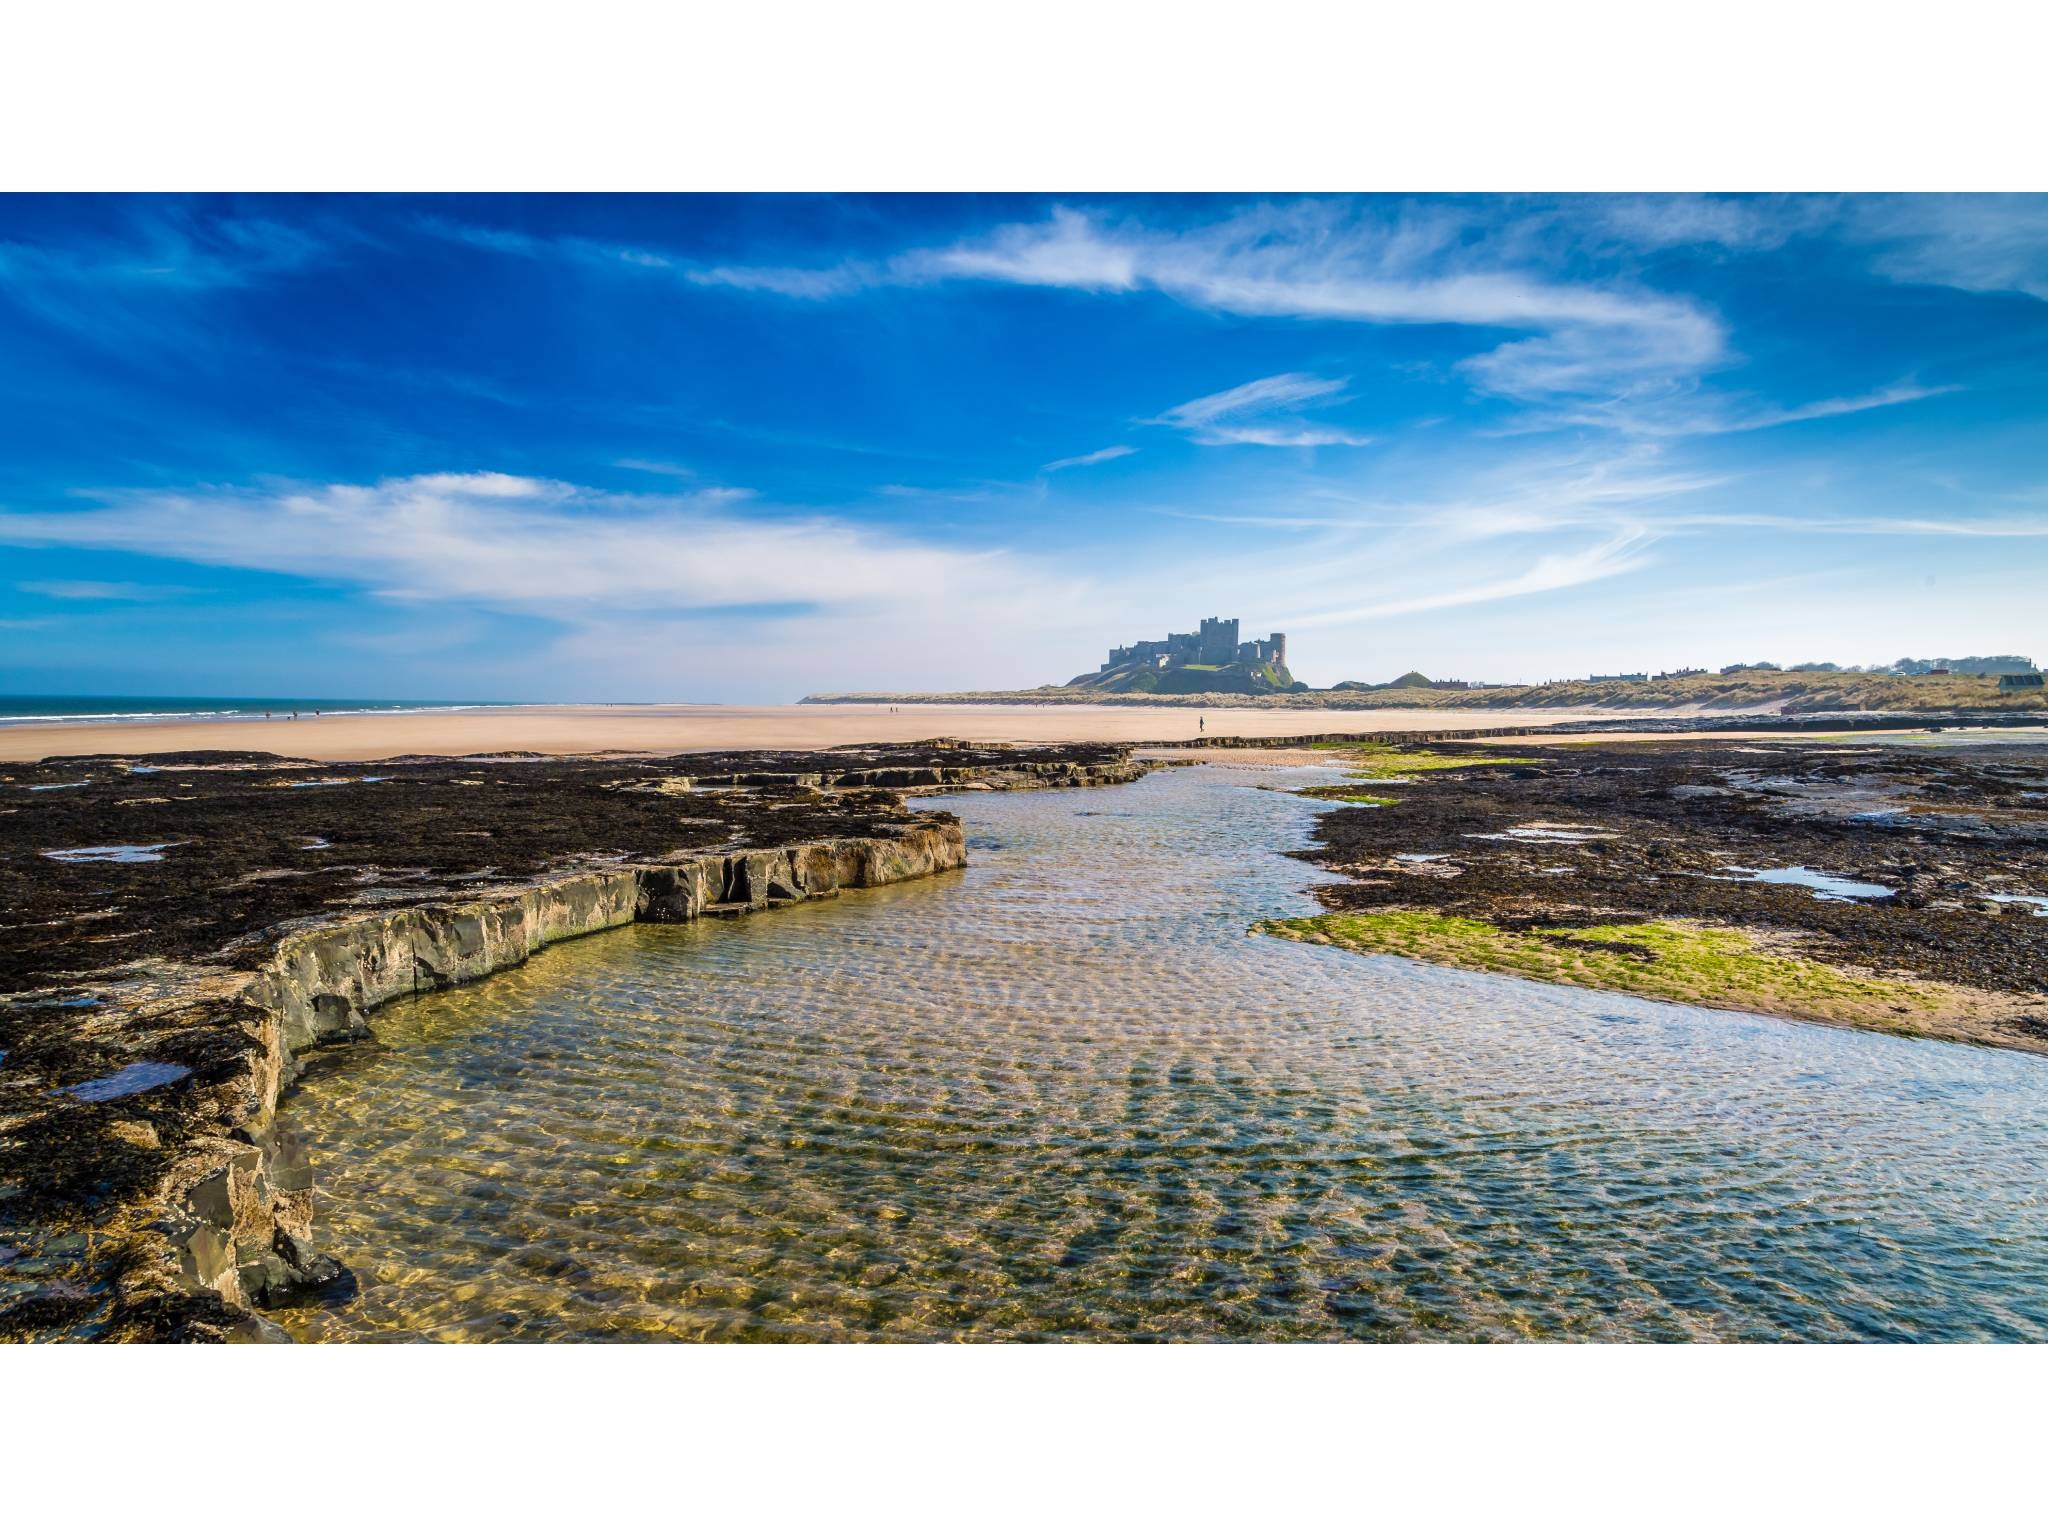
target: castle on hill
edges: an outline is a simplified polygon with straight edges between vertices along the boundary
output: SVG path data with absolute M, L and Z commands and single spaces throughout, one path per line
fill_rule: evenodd
M 1171 633 L 1163 640 L 1146 640 L 1111 648 L 1102 667 L 1073 680 L 1068 686 L 1123 692 L 1226 692 L 1259 693 L 1300 689 L 1287 670 L 1286 635 L 1276 632 L 1263 639 L 1239 641 L 1239 619 L 1203 619 L 1195 632 Z
M 1143 641 L 1111 649 L 1102 671 L 1111 671 L 1136 664 L 1164 668 L 1180 666 L 1224 666 L 1239 662 L 1256 669 L 1269 665 L 1282 670 L 1286 665 L 1286 636 L 1276 631 L 1264 640 L 1239 641 L 1239 619 L 1221 620 L 1213 617 L 1201 620 L 1198 632 L 1170 633 L 1164 641 Z

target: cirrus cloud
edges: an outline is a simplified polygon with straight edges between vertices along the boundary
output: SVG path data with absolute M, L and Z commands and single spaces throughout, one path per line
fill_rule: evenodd
M 749 492 L 721 487 L 681 496 L 631 496 L 596 491 L 566 483 L 498 473 L 435 473 L 354 485 L 136 493 L 84 511 L 0 513 L 0 544 L 111 550 L 360 586 L 383 598 L 416 601 L 448 600 L 570 618 L 591 603 L 615 609 L 675 610 L 762 605 L 845 605 L 896 600 L 907 588 L 968 590 L 1001 583 L 1016 560 L 1000 551 L 964 551 L 818 515 L 738 514 Z

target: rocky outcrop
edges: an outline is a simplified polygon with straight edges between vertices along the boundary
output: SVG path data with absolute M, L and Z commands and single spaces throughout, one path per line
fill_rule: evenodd
M 669 777 L 653 787 L 660 793 L 681 794 L 716 788 L 883 789 L 911 792 L 1099 787 L 1130 783 L 1146 771 L 1144 766 L 1131 763 L 1127 750 L 1112 760 L 1082 761 L 1055 759 L 988 766 L 929 765 L 856 768 L 796 773 L 759 772 Z
M 235 1015 L 247 1047 L 239 1077 L 213 1096 L 227 1110 L 213 1127 L 195 1127 L 153 1198 L 130 1208 L 112 1230 L 114 1306 L 106 1336 L 117 1339 L 265 1340 L 282 1333 L 252 1309 L 348 1290 L 353 1278 L 312 1246 L 313 1180 L 304 1149 L 272 1122 L 279 1095 L 293 1078 L 302 1051 L 367 1034 L 366 1014 L 395 999 L 462 984 L 520 964 L 547 944 L 640 921 L 672 923 L 749 913 L 960 868 L 966 863 L 964 833 L 952 816 L 924 816 L 894 826 L 883 836 L 836 838 L 783 847 L 689 856 L 665 862 L 584 869 L 459 900 L 308 924 L 279 938 L 268 961 L 233 987 L 215 975 L 204 982 L 210 1003 Z

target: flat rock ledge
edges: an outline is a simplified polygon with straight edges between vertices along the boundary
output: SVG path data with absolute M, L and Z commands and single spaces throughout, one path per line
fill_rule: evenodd
M 772 802 L 751 814 L 757 826 L 860 826 L 861 834 L 639 858 L 596 852 L 532 876 L 463 884 L 457 896 L 289 918 L 225 953 L 179 956 L 169 944 L 147 959 L 0 998 L 0 1012 L 79 1009 L 93 1039 L 118 1041 L 119 1069 L 82 1084 L 21 1090 L 0 1101 L 0 1136 L 17 1154 L 0 1173 L 0 1207 L 17 1215 L 0 1230 L 0 1301 L 0 1338 L 170 1342 L 287 1341 L 262 1309 L 352 1293 L 354 1276 L 311 1244 L 315 1186 L 306 1150 L 276 1124 L 275 1110 L 310 1050 L 368 1037 L 367 1016 L 384 1003 L 477 980 L 520 964 L 545 945 L 638 922 L 676 923 L 739 916 L 965 867 L 963 826 L 950 812 L 916 813 L 900 794 L 944 789 L 1064 787 L 1128 782 L 1147 771 L 1116 752 L 1096 761 L 1011 761 L 743 769 L 605 780 L 612 804 L 701 809 L 707 789 L 723 804 Z M 45 1228 L 40 1244 L 21 1237 L 21 1213 Z

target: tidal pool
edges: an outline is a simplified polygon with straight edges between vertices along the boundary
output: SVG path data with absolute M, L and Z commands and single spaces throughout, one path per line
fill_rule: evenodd
M 1853 900 L 1895 895 L 1892 887 L 1872 882 L 1867 882 L 1795 865 L 1764 869 L 1753 869 L 1730 865 L 1730 875 L 1706 877 L 1733 879 L 1760 883 L 1797 885 L 1810 888 L 1818 900 Z
M 317 1159 L 319 1242 L 359 1274 L 355 1301 L 279 1315 L 300 1339 L 2048 1339 L 2048 1060 L 1590 993 L 1249 936 L 1254 919 L 1313 913 L 1314 869 L 1279 852 L 1306 843 L 1314 805 L 1256 787 L 1335 782 L 1325 769 L 1265 772 L 1172 770 L 1120 789 L 951 796 L 972 840 L 966 872 L 727 922 L 624 930 L 548 950 L 521 970 L 374 1015 L 380 1045 L 332 1053 L 285 1108 Z

